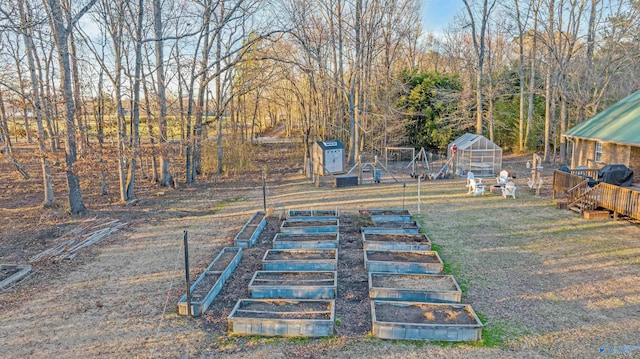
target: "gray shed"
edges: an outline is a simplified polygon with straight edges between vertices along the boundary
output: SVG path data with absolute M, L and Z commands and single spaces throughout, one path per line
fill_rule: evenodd
M 345 172 L 344 165 L 345 167 L 345 153 L 343 144 L 337 140 L 333 140 L 331 141 L 318 141 L 314 143 L 311 154 L 314 168 L 313 169 L 313 173 L 321 175 L 336 174 Z
M 466 176 L 469 171 L 473 172 L 476 177 L 492 177 L 501 171 L 502 165 L 502 148 L 481 135 L 466 133 L 449 144 L 447 150 L 448 158 L 452 157 L 452 148 L 455 143 L 457 150 L 454 163 L 456 174 L 460 176 Z

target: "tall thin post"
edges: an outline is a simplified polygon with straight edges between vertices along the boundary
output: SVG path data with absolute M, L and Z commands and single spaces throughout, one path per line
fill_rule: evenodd
M 420 214 L 421 214 L 421 176 L 418 176 L 418 202 L 417 213 Z
M 404 182 L 403 185 L 403 193 L 402 208 L 404 211 L 405 207 L 405 198 L 406 186 L 406 182 Z
M 193 314 L 191 306 L 191 300 L 190 281 L 189 266 L 188 243 L 188 234 L 186 230 L 184 232 L 184 239 L 183 237 L 184 245 L 185 267 L 186 290 L 186 299 L 188 315 L 191 316 Z
M 265 212 L 266 214 L 266 174 L 263 170 L 262 176 L 263 184 L 263 209 Z

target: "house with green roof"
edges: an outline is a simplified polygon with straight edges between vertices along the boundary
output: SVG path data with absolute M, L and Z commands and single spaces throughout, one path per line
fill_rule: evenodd
M 570 129 L 563 134 L 571 145 L 571 168 L 588 168 L 597 169 L 609 164 L 623 164 L 634 171 L 634 182 L 640 181 L 640 91 L 637 91 L 608 108 Z

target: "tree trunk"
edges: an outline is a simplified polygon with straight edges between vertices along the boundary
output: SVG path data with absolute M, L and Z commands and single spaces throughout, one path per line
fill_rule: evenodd
M 76 130 L 74 120 L 75 107 L 73 93 L 71 78 L 69 51 L 67 39 L 71 29 L 65 28 L 62 15 L 62 10 L 57 0 L 48 0 L 51 8 L 51 12 L 54 34 L 58 51 L 60 67 L 61 82 L 63 89 L 63 97 L 65 101 L 66 119 L 66 131 L 65 154 L 67 182 L 69 194 L 69 200 L 70 212 L 73 214 L 80 214 L 86 211 L 83 201 L 80 186 L 79 176 L 76 171 L 75 164 L 77 159 L 76 138 Z
M 43 112 L 41 108 L 39 86 L 39 80 L 37 74 L 36 66 L 34 58 L 35 46 L 32 37 L 30 33 L 31 29 L 27 24 L 30 22 L 25 11 L 23 1 L 18 1 L 18 8 L 20 15 L 20 20 L 24 27 L 22 32 L 22 36 L 25 46 L 29 71 L 31 82 L 31 100 L 35 114 L 38 131 L 38 143 L 41 154 L 41 167 L 43 175 L 43 192 L 44 196 L 43 203 L 43 207 L 51 207 L 54 203 L 54 193 L 52 187 L 52 183 L 49 165 L 46 153 L 45 136 L 44 127 L 42 122 Z
M 550 138 L 551 116 L 551 104 L 553 100 L 552 98 L 551 81 L 551 69 L 549 66 L 546 71 L 545 84 L 545 115 L 544 138 L 544 161 L 549 163 L 550 157 Z
M 216 112 L 216 117 L 218 129 L 217 130 L 217 174 L 221 174 L 223 171 L 223 124 L 222 126 L 223 117 L 222 98 L 223 94 L 221 90 L 221 76 L 220 69 L 221 71 L 222 41 L 222 32 L 218 31 L 216 35 Z M 224 19 L 224 4 L 222 2 L 220 12 L 220 19 Z
M 139 130 L 140 108 L 140 90 L 142 59 L 142 31 L 144 11 L 144 0 L 138 0 L 138 13 L 135 34 L 135 61 L 133 98 L 132 121 L 132 151 L 127 180 L 127 200 L 135 199 L 135 176 L 139 146 Z
M 519 152 L 523 153 L 525 149 L 524 130 L 524 118 L 525 96 L 525 83 L 524 44 L 523 40 L 524 34 L 524 27 L 522 21 L 519 4 L 518 0 L 514 0 L 516 11 L 518 27 L 518 39 L 519 61 L 518 63 L 519 67 L 519 139 Z
M 154 28 L 157 41 L 155 42 L 156 62 L 156 71 L 158 91 L 157 98 L 159 113 L 159 127 L 160 135 L 159 139 L 161 151 L 160 152 L 160 186 L 173 186 L 174 182 L 171 173 L 169 158 L 168 153 L 165 148 L 167 141 L 167 124 L 166 83 L 164 69 L 163 46 L 164 46 L 163 35 L 162 13 L 161 0 L 154 0 L 153 4 L 154 12 Z M 155 178 L 155 169 L 154 176 Z
M 531 130 L 533 118 L 534 101 L 535 87 L 535 76 L 536 72 L 535 69 L 537 49 L 537 36 L 533 36 L 531 49 L 530 60 L 530 72 L 528 100 L 528 108 L 526 129 L 525 134 L 524 145 L 527 146 L 528 144 L 529 135 Z M 539 3 L 533 8 L 534 22 L 533 29 L 534 33 L 537 33 L 538 14 L 538 9 Z

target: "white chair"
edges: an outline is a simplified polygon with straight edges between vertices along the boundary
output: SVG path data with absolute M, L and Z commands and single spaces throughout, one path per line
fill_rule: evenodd
M 469 171 L 467 175 L 467 181 L 466 186 L 468 189 L 468 194 L 471 193 L 472 193 L 471 185 L 470 184 L 472 180 L 475 180 L 475 176 L 474 176 L 473 172 Z
M 473 196 L 480 194 L 484 195 L 485 189 L 484 185 L 479 178 L 477 181 L 474 179 L 470 179 L 469 182 L 469 193 L 473 193 Z
M 509 172 L 505 170 L 502 170 L 496 178 L 497 184 L 501 186 L 507 184 L 510 180 Z
M 507 196 L 511 196 L 515 199 L 516 186 L 514 182 L 510 181 L 509 180 L 502 188 L 502 194 L 505 199 L 506 199 Z

